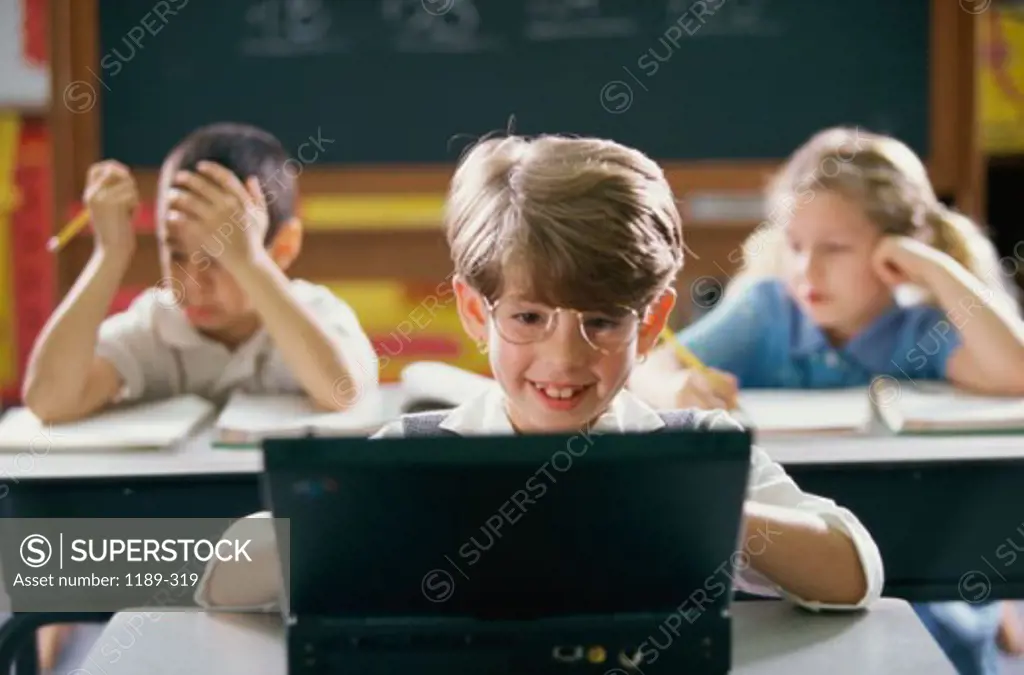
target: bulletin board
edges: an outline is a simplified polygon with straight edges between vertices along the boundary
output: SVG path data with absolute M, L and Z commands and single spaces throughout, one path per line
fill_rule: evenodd
M 45 0 L 0 0 L 0 109 L 37 113 L 45 111 L 50 99 L 50 73 L 47 65 L 45 19 L 47 8 Z
M 991 156 L 1024 154 L 1024 4 L 1007 4 L 989 9 L 978 21 L 980 122 L 983 152 Z

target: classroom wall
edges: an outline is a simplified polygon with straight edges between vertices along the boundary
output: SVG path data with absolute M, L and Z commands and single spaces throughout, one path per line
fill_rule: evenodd
M 50 127 L 20 111 L 17 139 L 1 149 L 10 166 L 7 194 L 18 194 L 0 232 L 0 396 L 15 396 L 31 343 L 50 312 L 92 253 L 90 237 L 86 233 L 55 258 L 42 251 L 46 238 L 76 210 L 85 166 L 99 158 L 102 104 L 84 111 L 75 109 L 62 93 L 99 73 L 98 0 L 0 0 L 0 57 L 17 65 L 0 64 L 0 102 L 20 96 L 30 105 L 40 103 L 39 84 L 45 80 L 50 85 Z M 407 167 L 377 171 L 348 168 L 321 172 L 314 166 L 304 168 L 302 215 L 310 226 L 295 274 L 328 286 L 353 306 L 381 354 L 382 380 L 393 380 L 406 362 L 425 359 L 443 360 L 486 373 L 486 360 L 462 332 L 444 278 L 451 268 L 436 218 L 449 172 Z M 741 242 L 758 222 L 758 192 L 772 166 L 771 162 L 705 163 L 668 168 L 671 181 L 679 189 L 687 222 L 687 266 L 678 284 L 681 309 L 675 323 L 692 319 L 716 300 L 738 261 Z M 932 39 L 939 48 L 933 49 L 930 145 L 935 149 L 931 162 L 945 194 L 959 198 L 960 205 L 970 212 L 975 191 L 971 170 L 974 148 L 967 129 L 974 127 L 970 101 L 960 93 L 973 87 L 972 79 L 962 72 L 974 47 L 962 34 L 971 17 L 953 3 L 932 1 Z M 158 279 L 155 239 L 144 222 L 137 255 L 112 312 L 122 309 L 144 288 Z M 144 198 L 151 204 L 154 180 L 153 172 L 139 176 Z M 36 150 L 50 146 L 51 137 L 59 162 L 50 167 Z M 46 34 L 54 33 L 49 55 L 46 48 Z M 53 62 L 47 73 L 47 55 Z

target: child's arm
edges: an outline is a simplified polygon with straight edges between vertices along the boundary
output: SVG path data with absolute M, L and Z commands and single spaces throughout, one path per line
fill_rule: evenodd
M 770 458 L 762 449 L 755 446 L 753 450 L 747 501 L 744 508 L 741 548 L 746 555 L 738 555 L 739 588 L 746 587 L 756 592 L 778 590 L 794 601 L 808 608 L 855 609 L 867 606 L 882 594 L 884 570 L 880 552 L 867 530 L 850 511 L 837 505 L 831 500 L 803 492 L 781 466 Z M 724 413 L 717 411 L 706 414 L 701 426 L 713 429 L 737 429 L 741 426 Z
M 271 611 L 280 607 L 280 595 L 283 585 L 282 570 L 273 519 L 270 512 L 258 512 L 233 523 L 222 536 L 220 540 L 233 541 L 249 541 L 247 548 L 248 560 L 234 560 L 222 561 L 214 557 L 208 562 L 193 596 L 197 604 L 207 609 L 246 611 Z
M 994 291 L 948 256 L 927 245 L 905 237 L 892 237 L 883 241 L 876 256 L 882 278 L 893 284 L 909 280 L 928 288 L 946 313 L 950 326 L 944 331 L 936 327 L 930 341 L 942 342 L 950 339 L 949 334 L 959 333 L 961 345 L 953 350 L 945 367 L 945 378 L 958 385 L 981 392 L 1011 395 L 1024 395 L 1024 324 L 1011 308 L 994 298 Z
M 950 355 L 946 368 L 947 378 L 954 383 L 971 389 L 998 394 L 1024 395 L 1024 325 L 1011 309 L 991 300 L 993 291 L 959 265 L 940 264 L 933 271 L 928 284 L 956 330 L 961 334 L 962 346 Z
M 358 363 L 358 351 L 331 336 L 319 319 L 301 305 L 289 291 L 289 280 L 264 247 L 263 238 L 267 228 L 267 208 L 257 180 L 251 178 L 245 186 L 229 170 L 214 164 L 200 162 L 199 174 L 183 172 L 176 177 L 176 184 L 182 188 L 170 200 L 169 220 L 194 228 L 207 238 L 215 240 L 223 252 L 218 260 L 236 280 L 251 300 L 275 346 L 297 381 L 316 404 L 328 410 L 347 409 L 357 402 L 365 390 L 364 364 Z
M 744 507 L 742 542 L 752 568 L 791 595 L 804 601 L 850 607 L 859 605 L 868 595 L 868 582 L 861 559 L 851 537 L 842 530 L 833 528 L 820 514 L 791 507 L 778 506 L 749 500 Z
M 357 361 L 360 351 L 355 344 L 349 344 L 332 336 L 315 316 L 298 302 L 289 290 L 289 280 L 276 264 L 266 256 L 257 256 L 253 261 L 230 268 L 232 274 L 250 298 L 266 329 L 289 370 L 316 404 L 328 410 L 341 410 L 353 406 L 362 394 L 366 381 L 362 376 L 363 365 Z
M 92 256 L 74 285 L 44 327 L 31 353 L 22 394 L 23 401 L 39 418 L 48 423 L 68 421 L 86 416 L 107 404 L 116 396 L 121 386 L 121 376 L 109 361 L 95 356 L 98 331 L 134 253 L 135 237 L 132 228 L 132 214 L 138 200 L 134 181 L 126 168 L 114 162 L 105 162 L 90 168 L 85 198 L 96 234 L 96 246 Z

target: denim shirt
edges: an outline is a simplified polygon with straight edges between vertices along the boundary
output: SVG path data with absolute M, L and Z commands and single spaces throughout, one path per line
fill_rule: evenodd
M 779 280 L 769 279 L 752 284 L 737 295 L 728 297 L 702 318 L 680 332 L 677 338 L 708 366 L 729 372 L 737 377 L 742 388 L 780 388 L 809 389 L 866 386 L 875 376 L 889 376 L 902 380 L 945 380 L 948 358 L 961 344 L 960 335 L 941 309 L 928 305 L 901 307 L 895 303 L 841 348 L 833 347 L 824 333 L 799 307 Z

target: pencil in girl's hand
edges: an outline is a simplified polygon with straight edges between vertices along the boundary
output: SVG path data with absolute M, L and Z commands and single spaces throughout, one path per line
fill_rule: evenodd
M 668 344 L 672 345 L 678 358 L 682 364 L 688 368 L 696 369 L 702 372 L 707 372 L 707 367 L 695 355 L 680 342 L 676 338 L 670 328 L 666 327 L 661 331 L 661 338 Z
M 730 387 L 723 379 L 721 374 L 708 368 L 701 360 L 680 342 L 669 328 L 665 327 L 660 335 L 664 342 L 673 346 L 678 359 L 685 367 L 699 372 L 716 386 L 724 388 Z M 731 395 L 727 401 L 729 410 L 734 410 L 738 405 L 737 401 Z
M 84 229 L 89 222 L 90 218 L 88 209 L 83 209 L 55 236 L 51 237 L 47 244 L 47 251 L 54 252 L 62 248 L 75 236 Z

